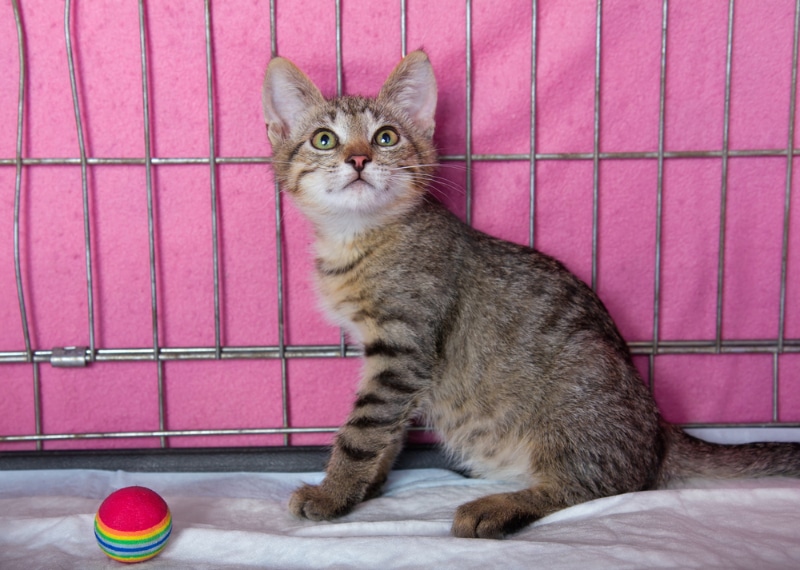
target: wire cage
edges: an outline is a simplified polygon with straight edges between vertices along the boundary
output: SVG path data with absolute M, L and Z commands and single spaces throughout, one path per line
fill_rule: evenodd
M 469 224 L 557 255 L 601 294 L 629 340 L 638 365 L 669 419 L 690 427 L 799 427 L 800 423 L 800 307 L 800 227 L 794 184 L 796 105 L 800 1 L 768 7 L 746 2 L 579 2 L 571 9 L 543 0 L 511 2 L 502 8 L 461 0 L 432 5 L 408 0 L 381 5 L 381 14 L 359 15 L 364 2 L 179 4 L 174 9 L 141 0 L 124 9 L 65 0 L 63 4 L 3 1 L 4 116 L 0 164 L 3 228 L 0 262 L 4 336 L 0 337 L 0 462 L 45 460 L 66 449 L 93 449 L 92 457 L 136 457 L 133 448 L 159 450 L 162 455 L 227 446 L 272 446 L 276 451 L 329 442 L 354 388 L 359 350 L 340 333 L 317 327 L 312 293 L 300 270 L 309 269 L 308 230 L 272 180 L 263 125 L 241 134 L 233 113 L 258 123 L 260 74 L 270 55 L 301 56 L 329 96 L 363 88 L 358 76 L 379 77 L 421 41 L 442 70 L 438 143 L 443 167 L 437 192 Z M 175 102 L 163 84 L 184 79 L 168 70 L 183 54 L 193 60 L 192 97 Z M 44 74 L 57 69 L 60 102 L 51 116 L 42 110 Z M 127 99 L 109 103 L 97 83 L 111 68 Z M 135 220 L 138 239 L 108 238 L 124 219 Z M 71 154 L 43 142 L 60 128 Z M 187 222 L 177 187 L 197 201 Z M 181 35 L 165 39 L 165 29 L 191 14 Z M 517 99 L 496 103 L 509 76 Z M 135 194 L 136 208 L 115 195 L 116 186 Z M 778 37 L 751 56 L 751 40 Z M 227 466 L 240 467 L 241 450 L 225 454 Z M 119 333 L 134 313 L 136 334 Z M 300 47 L 309 34 L 322 36 L 307 51 Z M 368 33 L 372 20 L 390 40 Z M 136 281 L 134 298 L 124 291 L 129 280 Z M 250 317 L 264 323 L 236 327 Z M 128 24 L 119 38 L 114 21 Z M 332 379 L 352 375 L 342 388 Z M 102 49 L 113 50 L 104 69 Z M 116 123 L 138 124 L 132 133 Z M 132 151 L 119 144 L 135 137 Z M 228 409 L 222 420 L 209 410 Z M 490 56 L 509 63 L 488 65 Z M 709 370 L 718 380 L 703 383 Z

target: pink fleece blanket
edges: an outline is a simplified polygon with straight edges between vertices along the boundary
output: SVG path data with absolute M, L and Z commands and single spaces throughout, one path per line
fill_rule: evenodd
M 715 339 L 722 180 L 727 190 L 721 332 L 723 340 L 800 339 L 800 189 L 792 187 L 783 331 L 780 304 L 791 90 L 794 1 L 737 2 L 733 18 L 728 160 L 723 162 L 728 6 L 718 0 L 669 3 L 664 114 L 659 340 Z M 656 264 L 662 3 L 624 0 L 602 4 L 598 151 L 605 153 L 641 153 L 632 158 L 601 158 L 598 173 L 597 288 L 628 340 L 653 340 Z M 531 1 L 474 2 L 471 11 L 471 141 L 466 135 L 466 6 L 462 0 L 407 1 L 407 46 L 428 51 L 440 86 L 436 141 L 442 155 L 485 154 L 527 155 L 531 149 Z M 536 131 L 535 246 L 559 257 L 583 279 L 591 280 L 594 124 L 597 11 L 595 1 L 541 1 L 537 13 Z M 22 174 L 21 243 L 22 276 L 33 350 L 89 344 L 80 166 L 73 164 L 25 165 Z M 221 339 L 223 347 L 278 344 L 275 190 L 269 165 L 231 160 L 217 165 Z M 87 168 L 97 348 L 149 348 L 153 346 L 144 165 L 102 164 Z M 210 165 L 160 163 L 153 168 L 159 333 L 161 347 L 206 347 L 215 345 Z M 142 68 L 136 3 L 73 1 L 71 28 L 87 157 L 93 158 L 143 158 Z M 679 422 L 772 422 L 774 388 L 778 389 L 777 420 L 800 421 L 800 354 L 661 355 L 655 358 L 654 391 L 667 418 Z M 145 3 L 153 157 L 161 159 L 210 156 L 203 3 L 187 1 Z M 232 159 L 270 155 L 260 111 L 260 84 L 270 53 L 270 15 L 268 1 L 211 2 L 215 155 Z M 168 362 L 164 366 L 167 430 L 282 426 L 280 361 Z M 156 366 L 151 362 L 125 362 L 71 370 L 39 367 L 43 431 L 52 434 L 157 430 Z M 45 0 L 25 0 L 22 7 L 28 75 L 22 155 L 26 160 L 79 157 L 66 57 L 63 4 Z M 11 1 L 1 0 L 0 11 L 0 273 L 0 352 L 25 350 L 14 273 L 12 232 L 19 60 Z M 341 47 L 344 92 L 373 95 L 401 55 L 400 3 L 351 0 L 341 3 Z M 525 160 L 484 161 L 476 158 L 471 171 L 472 222 L 482 230 L 517 242 L 529 242 L 530 164 Z M 310 227 L 287 200 L 282 207 L 286 337 L 289 345 L 339 344 L 339 331 L 320 317 L 311 284 Z M 336 15 L 334 2 L 277 2 L 275 37 L 278 53 L 295 61 L 329 96 L 336 93 Z M 356 360 L 290 359 L 287 364 L 289 427 L 337 426 L 351 403 L 359 365 Z M 0 363 L 0 435 L 34 433 L 32 366 Z M 467 174 L 462 160 L 443 165 L 436 193 L 464 217 Z M 170 438 L 170 445 L 279 444 L 279 436 Z M 158 438 L 47 442 L 46 447 L 159 445 Z M 324 435 L 292 435 L 293 444 L 326 441 Z M 716 151 L 703 158 L 670 155 L 686 151 Z M 580 153 L 571 160 L 553 160 L 558 153 Z M 1 444 L 0 449 L 29 449 L 25 444 Z M 763 156 L 737 156 L 750 150 L 769 151 Z M 636 359 L 648 376 L 648 359 Z

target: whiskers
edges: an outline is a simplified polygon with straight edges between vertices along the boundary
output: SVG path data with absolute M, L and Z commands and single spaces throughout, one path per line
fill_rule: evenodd
M 447 203 L 464 199 L 466 192 L 463 181 L 466 168 L 464 164 L 431 162 L 414 164 L 376 164 L 375 180 L 381 188 L 387 184 L 396 187 L 398 192 L 403 188 L 416 188 L 420 191 L 425 190 L 423 200 L 440 200 Z M 333 184 L 341 178 L 341 164 L 309 163 L 296 160 L 287 161 L 273 158 L 270 162 L 279 184 L 281 196 L 294 194 L 286 187 L 299 187 L 300 178 L 312 171 L 322 176 L 316 178 L 317 183 Z M 307 198 L 313 201 L 316 191 L 302 192 L 308 194 Z
M 398 166 L 391 167 L 391 170 L 398 175 L 402 176 L 405 181 L 411 182 L 425 186 L 430 193 L 441 198 L 448 198 L 452 192 L 459 196 L 465 196 L 466 192 L 463 186 L 458 182 L 440 174 L 435 174 L 417 170 L 416 169 L 434 166 L 440 168 L 451 168 L 457 170 L 465 171 L 467 169 L 462 165 L 433 163 L 431 164 L 421 164 Z
M 407 169 L 420 168 L 435 167 L 439 169 L 447 168 L 457 170 L 466 171 L 466 165 L 456 162 L 452 163 L 446 162 L 445 163 L 439 162 L 432 163 L 425 163 L 408 165 L 395 166 L 391 168 L 396 170 L 403 169 Z

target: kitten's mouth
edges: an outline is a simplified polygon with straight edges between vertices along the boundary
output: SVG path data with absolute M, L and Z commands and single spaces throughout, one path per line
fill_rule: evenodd
M 342 190 L 354 191 L 358 192 L 375 190 L 374 186 L 362 178 L 358 177 L 343 187 Z

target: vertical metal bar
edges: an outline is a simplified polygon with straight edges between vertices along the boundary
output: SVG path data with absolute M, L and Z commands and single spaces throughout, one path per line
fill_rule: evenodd
M 401 50 L 401 57 L 405 57 L 407 53 L 407 5 L 406 0 L 400 0 L 400 16 Z
M 209 0 L 204 0 L 204 16 L 206 55 L 207 93 L 209 132 L 210 176 L 211 198 L 212 226 L 213 281 L 214 293 L 215 358 L 221 359 L 220 291 L 219 252 L 218 225 L 217 168 L 216 159 L 214 97 L 213 52 L 211 34 L 211 20 Z
M 288 382 L 287 369 L 287 361 L 285 351 L 285 326 L 284 303 L 284 260 L 282 222 L 281 216 L 282 208 L 282 201 L 279 183 L 275 180 L 274 188 L 275 194 L 275 218 L 277 302 L 278 348 L 280 364 L 282 425 L 283 428 L 289 428 Z M 271 57 L 277 56 L 276 19 L 275 14 L 275 0 L 270 0 L 270 19 Z M 283 446 L 289 446 L 289 435 L 285 433 L 283 437 Z
M 157 275 L 155 237 L 155 222 L 153 192 L 152 168 L 151 129 L 149 93 L 149 69 L 147 57 L 147 45 L 144 0 L 139 0 L 138 5 L 140 52 L 141 60 L 142 88 L 143 118 L 147 214 L 148 227 L 149 267 L 150 280 L 151 314 L 153 357 L 156 363 L 157 373 L 157 380 L 159 431 L 164 431 L 166 427 L 165 414 L 165 401 L 163 371 L 163 364 L 159 357 L 160 347 L 158 324 Z M 160 436 L 160 444 L 162 448 L 166 447 L 166 437 Z
M 341 7 L 341 0 L 336 0 L 335 5 L 336 62 L 337 88 L 337 96 L 340 97 L 343 95 L 343 74 L 342 51 L 342 30 Z M 339 356 L 343 359 L 346 355 L 346 337 L 344 329 L 340 327 L 339 348 Z
M 793 161 L 795 147 L 794 143 L 796 112 L 796 98 L 798 78 L 798 50 L 800 46 L 800 0 L 796 0 L 795 12 L 791 82 L 787 151 L 786 177 L 783 224 L 781 263 L 781 274 L 778 343 L 778 351 L 782 352 L 784 348 L 785 335 L 787 276 L 791 198 L 793 182 Z
M 26 72 L 26 55 L 21 17 L 17 0 L 12 0 L 12 6 L 14 15 L 18 45 L 19 71 L 16 142 L 15 157 L 15 187 L 13 233 L 14 262 L 17 292 L 23 336 L 27 361 L 31 362 L 33 358 L 22 277 L 20 247 L 20 219 L 22 175 L 22 153 Z
M 275 4 L 274 0 L 270 0 L 269 8 L 270 26 L 270 51 L 271 57 L 275 57 L 277 54 L 276 24 L 276 13 Z
M 654 385 L 655 357 L 658 351 L 659 339 L 661 287 L 661 269 L 662 247 L 664 155 L 665 107 L 667 50 L 668 26 L 668 0 L 663 0 L 662 11 L 659 106 L 657 177 L 656 215 L 655 239 L 654 284 L 653 335 L 652 351 L 650 355 L 649 382 L 652 391 Z
M 778 422 L 779 418 L 779 352 L 773 352 L 772 391 L 772 422 Z
M 537 77 L 538 4 L 537 0 L 532 0 L 531 37 L 531 85 L 530 108 L 530 151 L 529 196 L 529 247 L 535 247 L 535 225 L 536 203 L 536 115 L 537 93 L 536 89 Z
M 287 362 L 285 351 L 286 342 L 285 335 L 284 297 L 283 240 L 281 215 L 282 209 L 280 188 L 276 179 L 275 184 L 275 235 L 276 239 L 277 291 L 278 331 L 278 346 L 280 363 L 281 393 L 282 427 L 289 428 L 288 383 Z M 289 434 L 283 434 L 283 446 L 289 445 Z
M 465 158 L 466 178 L 465 183 L 466 205 L 465 220 L 468 225 L 472 225 L 472 129 L 472 16 L 472 4 L 471 0 L 466 0 L 465 14 L 466 36 L 466 44 L 465 48 L 466 54 L 466 109 Z
M 599 209 L 599 150 L 600 128 L 600 99 L 601 77 L 601 48 L 602 26 L 602 0 L 597 0 L 596 9 L 596 39 L 594 101 L 593 144 L 593 201 L 592 224 L 592 255 L 591 286 L 593 290 L 597 290 L 598 268 Z
M 282 427 L 289 428 L 288 382 L 287 361 L 285 351 L 285 344 L 284 289 L 283 250 L 282 244 L 281 205 L 279 182 L 275 181 L 275 192 L 276 256 L 277 274 L 278 336 L 280 366 Z M 283 434 L 283 446 L 289 446 L 289 434 Z
M 34 421 L 35 435 L 39 436 L 43 434 L 42 425 L 42 419 L 41 390 L 41 386 L 39 370 L 39 363 L 33 361 L 33 385 L 34 407 Z M 36 439 L 36 450 L 41 451 L 43 447 L 41 439 Z
M 343 90 L 342 56 L 342 34 L 341 11 L 341 0 L 335 0 L 335 9 L 336 61 L 337 87 L 337 97 L 342 96 Z
M 724 107 L 722 153 L 722 173 L 720 207 L 720 218 L 717 287 L 716 328 L 715 337 L 717 354 L 721 351 L 722 339 L 722 321 L 724 274 L 726 238 L 727 203 L 728 181 L 729 144 L 730 104 L 732 65 L 732 50 L 734 19 L 734 0 L 729 0 L 728 15 L 728 28 L 726 44 L 726 67 Z
M 89 339 L 89 361 L 93 361 L 95 356 L 95 339 L 93 283 L 89 207 L 87 170 L 87 160 L 80 107 L 74 63 L 72 41 L 70 25 L 71 7 L 71 0 L 66 0 L 64 21 L 68 70 L 73 102 L 80 156 L 82 196 L 83 208 L 84 244 L 86 272 Z
M 800 0 L 795 2 L 795 14 L 793 38 L 792 66 L 791 83 L 789 98 L 790 104 L 788 122 L 786 178 L 781 258 L 781 275 L 779 309 L 779 319 L 778 342 L 777 350 L 774 356 L 773 393 L 773 421 L 778 421 L 779 413 L 779 355 L 784 351 L 785 333 L 787 277 L 791 199 L 793 179 L 794 142 L 796 114 L 796 102 L 798 71 L 798 49 L 800 45 Z

